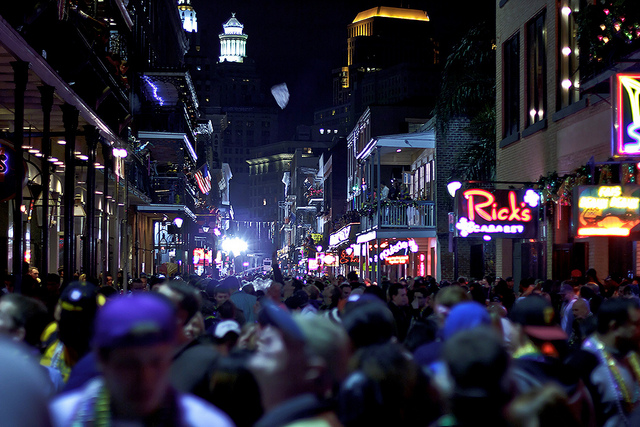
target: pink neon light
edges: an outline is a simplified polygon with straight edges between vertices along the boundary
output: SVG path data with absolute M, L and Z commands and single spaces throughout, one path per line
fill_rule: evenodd
M 623 86 L 621 82 L 620 77 L 626 77 L 636 79 L 640 79 L 640 74 L 619 74 L 616 76 L 617 88 L 617 118 L 618 132 L 617 139 L 616 143 L 617 151 L 614 155 L 618 155 L 631 154 L 637 155 L 639 153 L 629 153 L 624 150 L 624 131 L 626 131 L 626 127 L 623 122 Z

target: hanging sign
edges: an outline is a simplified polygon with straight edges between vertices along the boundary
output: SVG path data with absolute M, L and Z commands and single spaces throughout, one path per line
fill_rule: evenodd
M 612 150 L 614 156 L 640 156 L 640 74 L 618 73 L 615 78 L 615 95 L 616 99 L 614 111 L 614 120 Z
M 628 185 L 622 186 L 618 185 L 608 186 L 578 186 L 574 191 L 574 233 L 578 236 L 628 236 L 633 228 L 640 223 L 640 185 Z
M 455 227 L 458 237 L 478 237 L 483 235 L 490 235 L 503 238 L 537 238 L 538 206 L 540 198 L 537 192 L 531 189 L 525 190 L 509 190 L 481 189 L 474 188 L 456 192 L 458 215 Z
M 22 161 L 23 168 L 21 174 L 18 174 L 17 167 L 18 156 L 13 148 L 12 144 L 4 140 L 0 140 L 0 201 L 5 201 L 14 198 L 16 193 L 16 185 L 18 182 L 22 182 L 22 186 L 27 185 L 25 181 L 27 168 L 26 162 Z

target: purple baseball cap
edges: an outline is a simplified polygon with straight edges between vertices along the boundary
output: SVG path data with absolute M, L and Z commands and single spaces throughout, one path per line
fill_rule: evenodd
M 171 303 L 160 295 L 152 293 L 141 293 L 128 296 L 119 296 L 107 302 L 97 313 L 94 332 L 94 348 L 117 348 L 150 345 L 171 342 L 175 339 L 177 331 L 177 322 L 174 308 Z

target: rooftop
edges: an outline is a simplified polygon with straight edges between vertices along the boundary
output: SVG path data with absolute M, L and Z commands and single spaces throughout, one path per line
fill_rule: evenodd
M 424 21 L 430 21 L 427 12 L 423 10 L 409 9 L 379 6 L 359 13 L 358 14 L 352 23 L 356 23 L 365 20 L 376 17 L 384 17 L 400 19 Z

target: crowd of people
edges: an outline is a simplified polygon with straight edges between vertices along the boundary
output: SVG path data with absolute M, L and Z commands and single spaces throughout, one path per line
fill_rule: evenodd
M 595 270 L 575 271 L 564 281 L 525 279 L 516 287 L 511 277 L 437 282 L 433 277 L 410 277 L 374 283 L 351 272 L 346 276 L 286 277 L 274 262 L 272 274 L 264 277 L 188 278 L 139 277 L 130 282 L 126 292 L 112 278 L 103 284 L 83 277 L 64 285 L 52 278 L 43 283 L 33 269 L 27 269 L 26 292 L 16 294 L 6 285 L 0 298 L 0 386 L 4 391 L 0 406 L 2 424 L 17 426 L 364 426 L 381 425 L 418 426 L 640 426 L 640 295 L 637 279 L 599 281 Z

